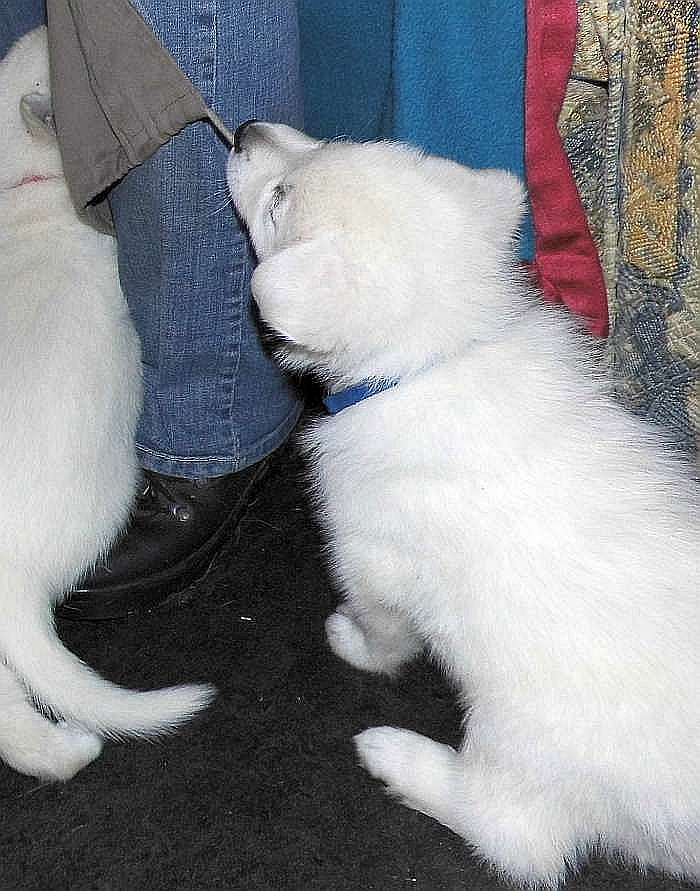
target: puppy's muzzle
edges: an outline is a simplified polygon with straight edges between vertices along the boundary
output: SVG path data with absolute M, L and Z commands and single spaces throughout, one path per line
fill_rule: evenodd
M 258 123 L 256 119 L 249 119 L 238 126 L 234 133 L 234 152 L 239 155 L 243 150 L 246 132 L 252 127 Z

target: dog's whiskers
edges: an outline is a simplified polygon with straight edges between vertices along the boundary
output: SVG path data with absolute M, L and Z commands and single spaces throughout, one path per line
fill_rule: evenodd
M 222 183 L 218 183 L 206 200 L 206 204 L 214 203 L 216 206 L 206 214 L 206 218 L 210 218 L 223 212 L 228 208 L 234 206 L 227 183 L 225 181 Z M 222 197 L 225 200 L 221 201 Z
M 213 217 L 223 212 L 228 208 L 233 208 L 233 201 L 229 195 L 226 199 L 212 210 L 209 210 L 206 215 L 207 219 Z

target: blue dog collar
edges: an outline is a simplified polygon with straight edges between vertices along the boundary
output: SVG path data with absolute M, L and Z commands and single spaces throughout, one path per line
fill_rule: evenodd
M 392 388 L 399 382 L 395 379 L 385 379 L 383 380 L 372 380 L 363 382 L 323 398 L 323 404 L 329 414 L 335 414 L 374 395 Z

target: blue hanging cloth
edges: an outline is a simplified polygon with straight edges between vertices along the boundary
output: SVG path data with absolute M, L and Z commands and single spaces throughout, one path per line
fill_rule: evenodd
M 498 0 L 352 0 L 299 0 L 302 75 L 305 95 L 305 128 L 313 135 L 326 139 L 344 135 L 357 140 L 388 138 L 410 142 L 431 152 L 477 168 L 492 167 L 506 168 L 524 179 L 525 4 Z M 530 260 L 533 253 L 533 238 L 529 215 L 523 227 L 520 251 L 522 259 Z

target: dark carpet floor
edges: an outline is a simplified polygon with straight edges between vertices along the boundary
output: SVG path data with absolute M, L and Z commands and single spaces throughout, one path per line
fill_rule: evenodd
M 261 493 L 238 531 L 203 581 L 178 602 L 139 619 L 93 624 L 64 623 L 60 629 L 65 642 L 105 675 L 126 685 L 146 687 L 191 680 L 212 681 L 221 692 L 208 713 L 179 735 L 154 744 L 107 745 L 103 756 L 65 785 L 45 785 L 0 766 L 2 809 L 1 891 L 217 891 L 391 891 L 395 889 L 496 891 L 507 887 L 472 857 L 459 838 L 434 822 L 393 802 L 356 764 L 350 738 L 366 726 L 393 723 L 454 744 L 459 740 L 460 719 L 450 689 L 427 661 L 414 664 L 395 682 L 357 672 L 335 658 L 324 643 L 323 622 L 336 601 L 321 562 L 319 535 L 310 515 L 297 459 L 289 455 Z M 660 876 L 640 874 L 597 860 L 568 882 L 565 890 L 677 891 L 691 887 Z

